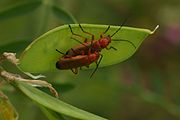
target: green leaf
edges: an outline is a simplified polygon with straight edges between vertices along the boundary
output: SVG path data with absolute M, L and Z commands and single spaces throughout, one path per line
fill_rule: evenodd
M 70 38 L 73 36 L 67 24 L 62 26 L 58 27 L 46 33 L 38 38 L 27 47 L 20 57 L 20 61 L 19 68 L 24 71 L 34 73 L 38 73 L 55 70 L 56 69 L 55 64 L 62 55 L 55 51 L 55 49 L 57 49 L 65 53 L 66 51 L 74 46 L 79 44 L 78 42 Z M 119 39 L 128 40 L 132 42 L 136 46 L 136 50 L 129 42 L 126 42 L 112 41 L 109 46 L 113 46 L 113 47 L 117 48 L 117 51 L 113 50 L 106 50 L 106 49 L 101 51 L 101 54 L 103 54 L 103 58 L 100 64 L 100 67 L 119 63 L 127 59 L 134 54 L 137 49 L 145 38 L 150 34 L 154 33 L 156 29 L 153 31 L 147 30 L 149 29 L 144 29 L 128 27 L 122 27 L 122 29 L 114 35 L 112 39 Z M 100 25 L 86 24 L 82 24 L 82 27 L 87 31 L 95 35 L 95 39 L 99 39 L 101 33 L 105 31 L 107 29 L 108 25 Z M 72 24 L 72 29 L 74 33 L 77 33 L 86 37 L 91 38 L 91 36 L 86 34 L 82 32 L 78 25 L 79 24 Z M 109 30 L 106 34 L 107 35 L 111 35 L 120 27 L 118 26 L 111 26 Z M 80 41 L 84 41 L 84 39 L 79 39 Z
M 85 120 L 108 120 L 104 118 L 103 118 L 88 112 L 82 110 L 68 104 L 63 102 L 62 101 L 57 99 L 57 98 L 52 97 L 41 91 L 31 86 L 24 83 L 18 83 L 18 86 L 21 91 L 34 101 L 43 106 L 48 108 L 49 109 L 53 110 L 64 115 L 75 118 Z
M 41 1 L 39 0 L 35 0 L 28 2 L 24 2 L 18 3 L 8 7 L 9 8 L 6 8 L 0 11 L 0 20 L 3 20 L 11 17 L 18 16 L 25 14 L 29 13 L 27 12 L 32 12 L 32 10 L 34 10 L 39 6 L 41 5 Z
M 55 5 L 53 5 L 52 7 L 51 5 L 54 15 L 61 20 L 62 20 L 66 23 L 68 24 L 69 23 L 77 23 L 76 19 L 73 17 L 73 15 L 59 7 Z

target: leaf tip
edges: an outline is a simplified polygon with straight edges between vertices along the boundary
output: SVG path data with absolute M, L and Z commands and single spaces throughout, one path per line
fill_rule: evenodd
M 153 34 L 159 27 L 159 25 L 157 25 L 153 31 L 150 33 Z

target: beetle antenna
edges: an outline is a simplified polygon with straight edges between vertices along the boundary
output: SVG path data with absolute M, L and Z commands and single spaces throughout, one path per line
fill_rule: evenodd
M 119 28 L 110 36 L 113 37 L 120 29 L 121 31 L 122 26 L 124 26 L 128 19 L 128 17 L 126 17 L 123 21 Z
M 133 42 L 129 41 L 129 40 L 117 39 L 112 39 L 112 41 L 121 41 L 130 43 L 136 50 L 136 47 Z
M 110 25 L 108 25 L 107 29 L 100 35 L 102 35 L 106 34 L 106 32 L 110 29 Z

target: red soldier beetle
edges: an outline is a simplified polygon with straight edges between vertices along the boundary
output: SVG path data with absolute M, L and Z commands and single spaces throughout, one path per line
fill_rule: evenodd
M 65 54 L 56 49 L 57 53 L 58 51 L 59 53 L 65 55 L 58 59 L 60 60 L 56 62 L 56 68 L 62 70 L 71 69 L 71 71 L 75 74 L 79 73 L 78 72 L 78 68 L 80 67 L 80 68 L 84 66 L 88 67 L 89 69 L 89 65 L 93 63 L 94 62 L 96 63 L 96 67 L 92 74 L 91 73 L 90 79 L 97 70 L 101 61 L 103 56 L 98 52 L 90 53 L 87 55 L 80 55 L 72 56 L 68 56 Z M 100 59 L 98 58 L 100 57 Z M 99 62 L 98 60 L 99 59 Z
M 100 53 L 101 57 L 99 61 L 98 62 L 98 64 L 96 61 L 99 59 L 99 55 L 98 55 L 101 50 L 105 48 L 109 50 L 110 49 L 118 50 L 112 46 L 108 47 L 110 48 L 106 47 L 112 42 L 110 41 L 122 41 L 130 43 L 136 50 L 136 47 L 132 42 L 127 40 L 123 40 L 119 39 L 120 40 L 116 40 L 110 39 L 122 28 L 123 24 L 124 26 L 125 20 L 122 25 L 111 35 L 109 35 L 104 37 L 104 34 L 109 30 L 110 26 L 109 24 L 108 28 L 100 35 L 100 39 L 98 40 L 94 40 L 94 35 L 84 30 L 80 24 L 79 25 L 79 26 L 83 32 L 92 36 L 92 38 L 90 42 L 87 42 L 87 38 L 84 37 L 80 35 L 73 32 L 71 26 L 69 25 L 70 30 L 73 36 L 74 35 L 82 38 L 86 38 L 85 39 L 84 43 L 72 37 L 72 39 L 73 39 L 80 43 L 80 45 L 78 45 L 68 50 L 65 54 L 61 52 L 56 49 L 59 53 L 63 54 L 64 56 L 60 58 L 58 62 L 56 64 L 56 68 L 61 69 L 71 69 L 73 73 L 77 74 L 78 70 L 77 68 L 80 67 L 84 66 L 88 66 L 93 62 L 96 62 L 96 66 L 96 67 L 91 76 L 96 72 L 101 61 L 103 56 Z M 96 58 L 97 59 L 93 59 L 90 57 L 95 56 L 92 58 Z M 91 62 L 89 62 L 90 60 Z M 63 66 L 64 64 L 64 68 Z
M 94 40 L 94 35 L 84 30 L 80 24 L 79 25 L 80 29 L 85 33 L 91 35 L 92 39 L 88 43 L 87 38 L 86 38 L 78 34 L 74 33 L 70 25 L 69 26 L 70 30 L 72 34 L 72 35 L 77 36 L 81 38 L 85 38 L 84 43 L 72 37 L 71 38 L 78 42 L 79 43 L 81 44 L 76 46 L 75 46 L 67 51 L 66 54 L 67 55 L 74 56 L 84 54 L 88 54 L 89 50 L 92 53 L 96 52 L 95 51 L 99 52 L 103 49 L 106 48 L 107 50 L 111 49 L 118 50 L 112 46 L 111 45 L 108 49 L 108 45 L 112 42 L 110 41 L 119 41 L 126 42 L 130 43 L 136 50 L 136 47 L 131 41 L 119 39 L 112 39 L 113 36 L 120 30 L 121 30 L 121 29 L 124 24 L 126 20 L 125 20 L 119 28 L 111 35 L 104 36 L 110 28 L 110 24 L 107 28 L 100 36 L 100 39 L 98 40 Z

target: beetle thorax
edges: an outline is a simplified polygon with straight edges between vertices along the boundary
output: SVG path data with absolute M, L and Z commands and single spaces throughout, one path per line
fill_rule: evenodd
M 99 40 L 99 45 L 100 43 L 101 48 L 106 48 L 109 44 L 111 42 L 111 38 L 108 36 L 106 37 L 104 37 Z

